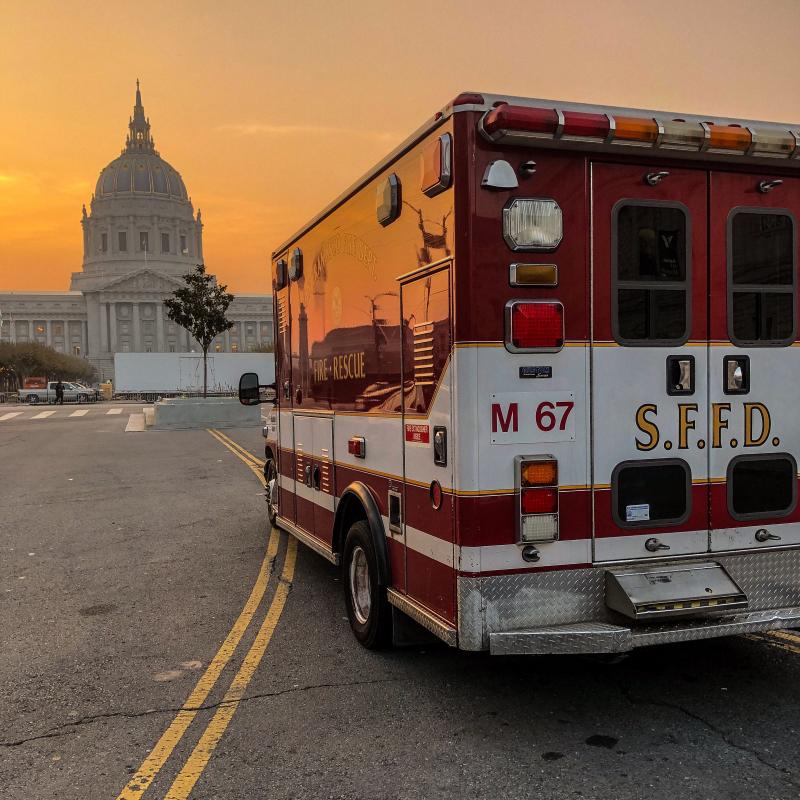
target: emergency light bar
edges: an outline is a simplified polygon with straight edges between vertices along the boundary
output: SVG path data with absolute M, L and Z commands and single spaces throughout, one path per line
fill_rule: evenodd
M 500 102 L 482 116 L 478 127 L 483 136 L 491 141 L 506 144 L 529 144 L 533 141 L 562 142 L 609 145 L 611 149 L 622 146 L 663 150 L 775 159 L 800 159 L 800 126 L 796 129 L 750 125 L 737 123 L 719 124 L 709 121 L 689 121 L 679 118 L 641 117 L 603 113 L 531 107 Z

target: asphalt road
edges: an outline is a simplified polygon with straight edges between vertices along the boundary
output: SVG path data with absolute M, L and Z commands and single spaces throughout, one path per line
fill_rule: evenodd
M 260 484 L 235 447 L 204 431 L 124 433 L 132 406 L 113 416 L 104 403 L 75 418 L 72 407 L 33 421 L 31 410 L 6 420 L 0 406 L 0 796 L 3 800 L 151 798 L 477 798 L 796 799 L 800 791 L 798 764 L 800 645 L 768 636 L 665 646 L 636 652 L 618 665 L 573 658 L 501 658 L 462 653 L 435 644 L 378 654 L 362 650 L 348 632 L 337 571 L 313 553 L 268 530 Z M 261 453 L 258 429 L 223 432 L 253 454 Z

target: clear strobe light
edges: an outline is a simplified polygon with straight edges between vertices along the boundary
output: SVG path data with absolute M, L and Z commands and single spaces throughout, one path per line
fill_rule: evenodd
M 563 236 L 563 225 L 562 210 L 555 200 L 547 199 L 514 199 L 503 209 L 503 234 L 508 245 L 514 250 L 529 250 L 552 249 L 558 246 Z

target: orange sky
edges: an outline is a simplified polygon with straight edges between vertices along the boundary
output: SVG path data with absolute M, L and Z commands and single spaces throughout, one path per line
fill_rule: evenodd
M 123 147 L 137 76 L 141 79 L 144 104 L 160 154 L 181 172 L 194 202 L 204 212 L 206 265 L 236 292 L 265 292 L 268 253 L 442 105 L 464 89 L 800 123 L 800 1 L 791 0 L 672 0 L 666 4 L 633 0 L 357 0 L 146 2 L 45 2 L 41 0 L 0 0 L 0 290 L 64 290 L 81 260 L 80 208 L 89 203 L 98 173 Z

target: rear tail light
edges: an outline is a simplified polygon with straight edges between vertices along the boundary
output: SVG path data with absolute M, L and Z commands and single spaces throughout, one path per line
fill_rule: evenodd
M 513 199 L 503 210 L 503 233 L 505 241 L 512 250 L 548 250 L 556 248 L 561 242 L 563 234 L 563 217 L 561 208 L 554 199 Z
M 556 513 L 558 509 L 558 491 L 556 487 L 545 487 L 533 489 L 521 489 L 521 513 L 524 515 L 550 513 Z
M 557 540 L 559 531 L 558 506 L 558 474 L 557 461 L 550 456 L 517 456 L 515 462 L 517 505 L 517 532 L 519 545 Z
M 564 343 L 564 331 L 563 306 L 558 302 L 534 301 L 515 301 L 506 304 L 506 334 L 505 347 L 511 352 L 555 352 L 561 349 Z

